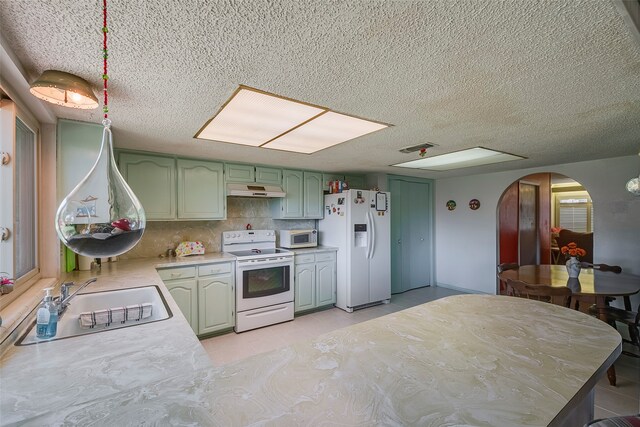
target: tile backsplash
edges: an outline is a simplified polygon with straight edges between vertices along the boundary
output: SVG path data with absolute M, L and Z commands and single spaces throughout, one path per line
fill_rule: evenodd
M 301 229 L 316 228 L 316 220 L 276 220 L 272 219 L 269 203 L 269 199 L 232 197 L 227 197 L 227 220 L 197 221 L 147 221 L 146 229 L 142 239 L 132 250 L 120 256 L 121 259 L 141 258 L 158 256 L 166 253 L 167 249 L 175 249 L 178 244 L 183 241 L 201 241 L 205 246 L 206 252 L 219 252 L 221 248 L 221 239 L 224 231 L 245 229 L 246 225 L 250 223 L 253 229 Z

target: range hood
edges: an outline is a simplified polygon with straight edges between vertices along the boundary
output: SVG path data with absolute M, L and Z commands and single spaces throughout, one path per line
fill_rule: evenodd
M 239 183 L 227 184 L 227 196 L 255 197 L 270 198 L 281 198 L 286 196 L 286 194 L 280 186 L 259 184 L 260 183 L 245 184 Z

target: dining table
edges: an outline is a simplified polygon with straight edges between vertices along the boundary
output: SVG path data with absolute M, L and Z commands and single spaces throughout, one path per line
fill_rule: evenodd
M 555 287 L 569 287 L 572 292 L 572 307 L 588 314 L 590 305 L 595 304 L 597 308 L 606 307 L 612 298 L 622 297 L 625 309 L 632 311 L 630 296 L 640 292 L 640 276 L 626 273 L 617 273 L 590 268 L 582 268 L 578 278 L 570 278 L 565 265 L 523 265 L 516 269 L 503 271 L 498 276 L 501 281 L 516 280 L 531 284 L 549 285 Z M 613 364 L 606 373 L 611 385 L 616 386 L 615 368 Z

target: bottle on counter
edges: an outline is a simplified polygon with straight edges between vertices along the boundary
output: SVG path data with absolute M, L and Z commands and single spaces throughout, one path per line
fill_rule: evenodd
M 36 318 L 36 335 L 38 338 L 45 339 L 51 338 L 55 336 L 57 331 L 58 313 L 58 305 L 51 294 L 53 288 L 44 288 L 45 296 L 43 301 L 37 309 Z

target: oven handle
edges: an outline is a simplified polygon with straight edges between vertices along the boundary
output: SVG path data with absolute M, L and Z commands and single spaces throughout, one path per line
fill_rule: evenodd
M 276 259 L 263 259 L 256 263 L 255 260 L 236 260 L 236 265 L 237 269 L 253 269 L 274 267 L 287 266 L 291 266 L 295 263 L 293 259 L 280 259 L 276 261 Z

